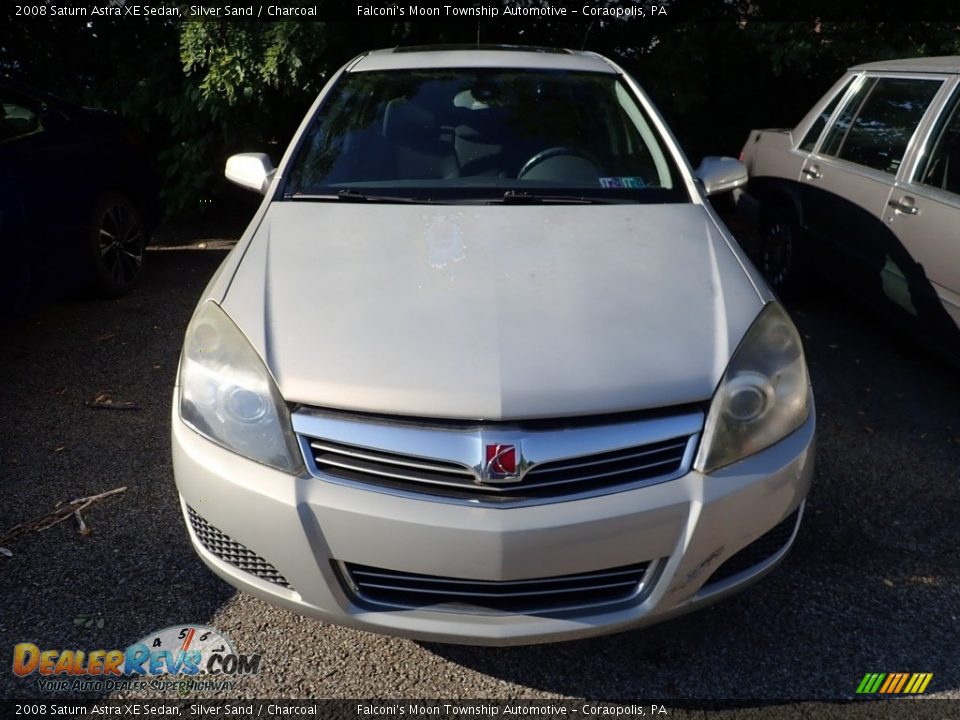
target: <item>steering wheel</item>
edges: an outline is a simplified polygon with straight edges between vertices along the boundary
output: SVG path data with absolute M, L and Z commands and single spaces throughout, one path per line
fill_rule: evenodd
M 595 178 L 601 173 L 601 166 L 597 159 L 586 152 L 578 149 L 564 146 L 556 146 L 537 152 L 524 163 L 517 175 L 517 179 L 522 179 L 536 168 L 547 161 L 557 159 L 565 159 L 574 162 L 573 166 L 567 166 L 576 173 Z

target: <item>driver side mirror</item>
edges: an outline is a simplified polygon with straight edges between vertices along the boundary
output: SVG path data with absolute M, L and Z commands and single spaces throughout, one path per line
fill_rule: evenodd
M 269 156 L 263 153 L 243 153 L 234 155 L 228 158 L 225 168 L 225 177 L 231 182 L 243 188 L 255 191 L 265 195 L 273 179 L 275 171 Z
M 748 173 L 745 165 L 740 161 L 730 157 L 708 156 L 703 159 L 699 167 L 695 170 L 694 175 L 701 183 L 707 196 L 732 190 L 748 183 Z

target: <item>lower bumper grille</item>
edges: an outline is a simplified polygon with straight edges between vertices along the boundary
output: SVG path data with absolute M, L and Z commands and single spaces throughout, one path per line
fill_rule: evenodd
M 762 563 L 777 554 L 789 541 L 797 524 L 800 512 L 799 508 L 772 529 L 734 555 L 722 564 L 705 583 L 705 587 L 720 582 Z
M 272 564 L 210 524 L 194 510 L 188 506 L 188 513 L 191 526 L 195 534 L 203 547 L 221 560 L 257 577 L 267 581 L 288 588 L 292 587 Z
M 392 608 L 425 608 L 453 612 L 491 612 L 509 614 L 536 614 L 561 612 L 636 600 L 649 584 L 648 572 L 650 562 L 579 574 L 512 581 L 490 581 L 443 577 L 402 572 L 346 563 L 342 566 L 352 590 L 360 602 Z

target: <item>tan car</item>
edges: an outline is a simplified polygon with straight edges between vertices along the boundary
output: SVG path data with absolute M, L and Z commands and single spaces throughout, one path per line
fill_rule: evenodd
M 751 176 L 747 191 L 738 192 L 738 205 L 760 221 L 758 264 L 778 292 L 796 291 L 811 273 L 833 278 L 889 317 L 906 323 L 960 358 L 960 90 L 960 56 L 885 61 L 852 67 L 792 130 L 752 130 L 741 155 Z

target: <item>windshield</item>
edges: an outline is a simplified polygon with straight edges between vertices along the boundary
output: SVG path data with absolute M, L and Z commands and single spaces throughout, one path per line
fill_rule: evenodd
M 292 162 L 283 194 L 290 199 L 373 199 L 428 202 L 512 201 L 599 202 L 688 202 L 678 171 L 645 113 L 616 74 L 505 69 L 431 69 L 346 73 L 327 96 L 303 138 Z

